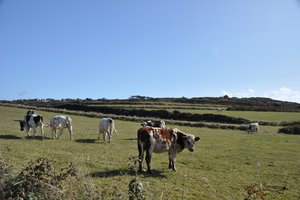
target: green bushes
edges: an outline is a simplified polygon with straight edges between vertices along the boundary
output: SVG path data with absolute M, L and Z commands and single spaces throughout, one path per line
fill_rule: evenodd
M 289 134 L 300 135 L 300 125 L 293 125 L 295 126 L 290 126 L 281 128 L 278 130 L 278 134 L 279 133 Z
M 182 113 L 177 110 L 170 112 L 166 110 L 156 110 L 134 109 L 127 109 L 115 107 L 103 106 L 90 106 L 75 104 L 65 104 L 56 107 L 61 108 L 69 110 L 75 110 L 89 112 L 99 112 L 107 114 L 124 115 L 129 116 L 148 117 L 152 117 L 164 119 L 182 120 L 187 121 L 193 121 L 200 122 L 198 121 L 209 122 L 219 123 L 238 124 L 246 124 L 251 122 L 248 119 L 238 118 L 218 114 L 217 115 L 213 114 L 197 114 L 185 113 L 187 112 Z

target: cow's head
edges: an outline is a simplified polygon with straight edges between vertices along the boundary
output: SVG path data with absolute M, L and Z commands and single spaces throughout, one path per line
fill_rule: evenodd
M 20 121 L 20 130 L 23 131 L 24 131 L 25 125 L 24 126 L 24 121 Z
M 185 146 L 190 152 L 194 152 L 194 146 L 195 142 L 199 141 L 200 139 L 200 137 L 196 137 L 193 135 L 186 135 L 184 139 Z

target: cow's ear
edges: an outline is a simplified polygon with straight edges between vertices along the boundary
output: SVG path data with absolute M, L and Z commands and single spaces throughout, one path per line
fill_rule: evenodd
M 195 141 L 198 141 L 202 138 L 198 137 L 197 137 L 196 136 Z

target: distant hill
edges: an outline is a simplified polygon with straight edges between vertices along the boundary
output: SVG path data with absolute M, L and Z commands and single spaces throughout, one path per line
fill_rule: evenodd
M 186 97 L 178 98 L 156 98 L 136 95 L 131 97 L 127 99 L 100 99 L 94 100 L 89 98 L 83 99 L 64 99 L 60 100 L 48 99 L 26 99 L 10 101 L 0 101 L 0 102 L 4 103 L 17 104 L 22 104 L 31 106 L 44 107 L 58 107 L 62 108 L 65 105 L 105 105 L 109 106 L 116 105 L 165 105 L 167 106 L 171 104 L 180 106 L 181 105 L 210 105 L 215 107 L 220 106 L 226 107 L 227 110 L 235 111 L 266 111 L 289 112 L 300 112 L 300 103 L 275 100 L 268 98 L 257 97 L 247 98 L 231 98 L 227 96 L 219 97 L 204 97 L 184 98 Z

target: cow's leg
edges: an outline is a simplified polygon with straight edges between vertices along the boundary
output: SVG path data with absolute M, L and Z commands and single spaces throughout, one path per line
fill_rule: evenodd
M 151 160 L 152 156 L 152 152 L 149 148 L 149 150 L 146 150 L 146 158 L 145 159 L 147 164 L 148 172 L 152 174 Z
M 44 134 L 43 125 L 41 125 L 40 128 L 41 133 L 42 137 L 43 141 L 44 139 Z
M 103 140 L 106 141 L 106 137 L 107 133 L 106 131 L 102 133 L 103 135 Z
M 70 140 L 74 139 L 73 138 L 73 135 L 72 126 L 69 126 L 68 128 L 70 136 Z
M 175 161 L 176 163 L 176 153 L 169 153 L 169 168 L 176 172 Z
M 101 132 L 99 128 L 98 137 L 98 141 L 100 138 L 100 136 Z
M 60 133 L 58 137 L 56 138 L 59 139 L 63 133 L 63 128 L 61 126 L 60 131 Z
M 27 137 L 30 137 L 30 129 L 27 125 L 26 128 Z
M 112 136 L 111 132 L 107 132 L 108 134 L 109 144 L 111 141 Z
M 36 131 L 36 127 L 34 126 L 32 126 L 33 133 L 32 138 L 34 138 Z
M 139 157 L 139 172 L 143 172 L 142 165 L 142 164 L 144 157 L 144 152 L 143 147 L 138 141 L 138 145 Z
M 54 128 L 52 127 L 50 127 L 52 138 L 53 140 L 55 136 L 54 135 Z

